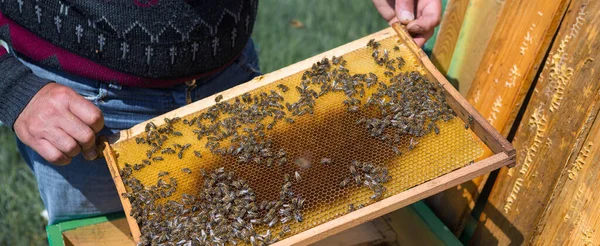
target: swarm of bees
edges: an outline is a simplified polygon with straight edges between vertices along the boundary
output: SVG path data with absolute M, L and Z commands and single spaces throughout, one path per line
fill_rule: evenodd
M 164 118 L 165 124 L 158 126 L 151 122 L 146 125 L 144 135 L 135 139 L 137 144 L 148 147 L 145 158 L 139 164 L 127 165 L 119 172 L 128 191 L 122 195 L 130 200 L 132 207 L 130 215 L 138 222 L 142 233 L 140 245 L 169 243 L 179 245 L 245 244 L 262 245 L 274 243 L 290 232 L 289 223 L 303 221 L 304 198 L 296 195 L 292 189 L 293 183 L 302 182 L 303 178 L 299 172 L 284 175 L 279 199 L 274 201 L 258 201 L 253 190 L 246 181 L 237 177 L 235 173 L 219 168 L 210 172 L 182 167 L 181 173 L 188 175 L 200 173 L 204 183 L 197 194 L 184 194 L 179 198 L 172 197 L 177 188 L 176 174 L 163 171 L 159 172 L 157 183 L 147 187 L 134 177 L 133 172 L 155 163 L 163 161 L 166 156 L 173 155 L 180 159 L 192 155 L 199 159 L 206 153 L 232 158 L 236 163 L 272 166 L 282 166 L 294 158 L 270 138 L 268 132 L 278 124 L 294 124 L 295 118 L 313 114 L 317 100 L 329 93 L 342 93 L 345 97 L 343 104 L 349 114 L 369 111 L 368 117 L 359 118 L 354 124 L 363 127 L 370 137 L 388 144 L 395 155 L 403 155 L 399 147 L 402 137 L 410 135 L 409 152 L 419 144 L 415 139 L 431 132 L 439 133 L 438 120 L 448 121 L 454 117 L 454 113 L 446 103 L 444 91 L 439 83 L 434 83 L 418 72 L 400 72 L 407 62 L 401 57 L 392 58 L 388 50 L 382 49 L 379 43 L 372 40 L 366 46 L 372 50 L 373 62 L 385 69 L 385 78 L 380 78 L 374 73 L 362 74 L 350 72 L 343 57 L 324 58 L 303 73 L 298 85 L 294 87 L 281 84 L 274 90 L 252 94 L 246 93 L 238 97 L 224 101 L 221 95 L 215 96 L 215 104 L 192 119 Z M 370 188 L 374 192 L 370 199 L 380 200 L 386 191 L 384 184 L 391 179 L 387 169 L 368 162 L 352 161 L 348 168 L 350 174 L 339 183 L 341 188 L 353 185 Z M 175 128 L 178 123 L 190 126 L 197 140 L 205 140 L 206 144 L 165 144 L 169 141 L 184 135 Z M 285 102 L 283 94 L 293 89 L 300 95 L 297 101 Z M 332 158 L 321 158 L 319 163 L 325 166 L 338 165 Z M 364 204 L 348 204 L 348 211 L 363 208 Z M 274 235 L 270 230 L 281 225 L 281 233 Z M 268 229 L 260 235 L 256 229 L 259 225 Z
M 364 186 L 370 188 L 374 193 L 370 198 L 374 200 L 377 200 L 381 198 L 386 189 L 383 184 L 388 182 L 392 178 L 389 175 L 387 168 L 377 166 L 367 162 L 361 162 L 353 160 L 349 166 L 350 177 L 344 178 L 340 183 L 340 187 L 345 187 L 353 183 L 360 187 L 360 186 Z
M 144 187 L 136 178 L 131 176 L 132 170 L 130 166 L 126 166 L 121 172 L 124 182 L 132 191 L 122 194 L 130 200 L 132 207 L 130 214 L 138 222 L 141 232 L 140 245 L 156 245 L 173 242 L 178 245 L 215 245 L 244 243 L 254 245 L 264 245 L 273 243 L 290 232 L 289 223 L 303 221 L 302 212 L 305 200 L 294 193 L 291 180 L 285 180 L 278 200 L 259 202 L 253 190 L 245 180 L 237 178 L 235 172 L 228 172 L 223 168 L 219 168 L 209 173 L 204 170 L 200 170 L 204 179 L 203 186 L 197 194 L 183 194 L 180 200 L 171 199 L 161 205 L 154 202 L 159 199 L 171 197 L 173 192 L 177 189 L 177 180 L 172 177 L 167 182 L 159 178 L 157 184 L 150 187 Z M 271 234 L 271 228 L 281 226 L 281 231 L 278 235 Z M 255 228 L 262 225 L 268 228 L 262 235 Z M 160 172 L 160 177 L 170 175 L 166 172 Z M 191 170 L 184 168 L 184 172 L 191 174 Z

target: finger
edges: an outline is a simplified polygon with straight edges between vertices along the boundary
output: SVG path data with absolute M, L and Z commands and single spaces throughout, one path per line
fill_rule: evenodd
M 91 127 L 86 124 L 73 114 L 67 113 L 62 121 L 61 120 L 60 128 L 64 131 L 71 137 L 77 141 L 81 147 L 82 150 L 87 150 L 94 147 L 95 141 L 95 134 Z
M 89 161 L 94 160 L 99 156 L 96 150 L 95 146 L 89 149 L 85 150 L 82 151 L 82 155 L 83 155 L 85 159 Z
M 51 143 L 52 145 L 64 154 L 69 157 L 73 157 L 80 153 L 81 149 L 78 143 L 70 136 L 66 132 L 60 128 L 52 128 L 44 133 L 44 139 Z
M 102 113 L 99 108 L 95 106 L 95 105 L 79 95 L 75 95 L 70 99 L 69 104 L 69 110 L 78 118 L 84 123 L 91 127 L 91 128 L 96 134 L 102 129 L 104 125 L 104 121 Z
M 424 34 L 429 32 L 435 28 L 440 22 L 441 16 L 441 6 L 439 1 L 429 1 L 422 6 L 418 6 L 419 10 L 419 15 L 417 19 L 409 23 L 407 26 L 408 31 L 413 34 Z
M 423 47 L 427 40 L 421 35 L 417 35 L 419 36 L 415 36 L 413 39 L 415 42 L 419 47 Z
M 428 40 L 433 36 L 434 31 L 433 30 L 425 34 L 417 34 L 413 36 L 413 38 L 415 42 L 420 47 L 422 47 L 427 41 Z
M 70 163 L 72 159 L 64 154 L 48 141 L 44 139 L 40 139 L 34 143 L 31 147 L 41 156 L 48 161 L 54 164 L 59 165 L 65 165 Z
M 398 19 L 401 23 L 406 25 L 407 24 L 415 19 L 414 12 L 415 8 L 414 4 L 414 0 L 396 0 L 395 7 L 396 14 Z
M 395 22 L 398 20 L 394 17 L 396 17 L 396 13 L 394 7 L 394 0 L 373 0 L 374 5 L 375 7 L 384 19 L 390 23 Z

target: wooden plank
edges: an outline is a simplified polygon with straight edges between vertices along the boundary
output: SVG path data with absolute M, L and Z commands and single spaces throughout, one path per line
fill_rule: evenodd
M 550 202 L 544 212 L 531 241 L 535 245 L 596 245 L 600 244 L 600 238 L 597 233 L 600 232 L 600 202 L 598 188 L 600 184 L 600 165 L 594 165 L 600 162 L 600 153 L 597 149 L 597 145 L 600 141 L 600 119 L 596 118 L 586 139 L 581 141 L 581 145 L 577 146 L 578 151 L 576 157 L 567 161 L 566 166 L 557 181 L 556 189 L 550 198 Z
M 383 220 L 382 218 L 378 218 L 373 221 L 369 221 L 334 235 L 332 235 L 311 245 L 314 246 L 328 246 L 337 245 L 341 246 L 346 245 L 375 245 L 385 243 L 390 243 L 395 241 L 395 237 L 392 238 L 393 235 L 384 235 L 378 227 L 383 225 L 389 227 Z M 391 237 L 387 238 L 386 236 Z
M 532 239 L 542 245 L 553 244 L 561 245 L 571 237 L 580 237 L 586 228 L 595 227 L 597 218 L 597 210 L 578 209 L 583 205 L 577 203 L 581 199 L 589 199 L 593 191 L 580 191 L 579 187 L 588 187 L 598 178 L 593 174 L 598 167 L 588 167 L 589 173 L 579 169 L 592 164 L 582 158 L 593 151 L 589 144 L 595 133 L 590 133 L 590 129 L 600 110 L 600 102 L 599 65 L 593 61 L 599 59 L 597 42 L 600 4 L 576 0 L 571 5 L 536 85 L 535 90 L 515 137 L 514 144 L 518 150 L 518 166 L 510 170 L 503 169 L 499 174 L 474 235 L 472 243 L 476 245 L 530 243 Z M 571 215 L 580 219 L 570 219 Z M 568 228 L 576 228 L 570 232 Z M 597 206 L 592 202 L 591 207 Z M 578 174 L 581 178 L 575 179 Z
M 81 227 L 63 232 L 63 237 L 66 245 L 83 246 L 101 245 L 128 246 L 136 245 L 131 237 L 126 217 L 114 220 L 86 226 Z M 390 243 L 396 241 L 396 236 L 391 228 L 381 217 L 375 220 L 367 222 L 337 234 L 328 237 L 320 241 L 316 242 L 313 246 L 330 245 L 369 245 L 386 242 Z M 424 223 L 415 212 L 412 212 L 413 219 L 417 222 Z M 402 231 L 404 238 L 409 237 L 413 240 L 417 240 L 414 235 L 408 234 L 404 231 Z M 425 226 L 421 229 L 435 237 L 435 235 Z M 403 222 L 397 221 L 397 223 L 407 223 L 405 219 Z M 412 209 L 409 206 L 406 210 Z
M 120 219 L 114 220 L 77 228 L 76 229 L 63 232 L 63 237 L 65 241 L 65 245 L 87 246 L 98 245 L 130 246 L 135 245 L 130 235 L 129 227 L 126 218 L 122 218 Z
M 432 50 L 431 59 L 433 63 L 442 74 L 446 74 L 448 70 L 456 45 L 459 34 L 461 31 L 462 24 L 465 13 L 469 4 L 469 0 L 449 0 L 447 4 L 439 27 L 439 31 L 436 40 L 436 42 Z
M 485 118 L 497 129 L 506 136 L 510 130 L 525 96 L 528 91 L 546 52 L 570 1 L 570 0 L 553 1 L 535 0 L 507 0 L 497 25 L 468 94 L 469 102 L 482 113 Z
M 600 244 L 600 238 L 594 234 L 600 230 L 600 223 L 599 218 L 600 202 L 597 189 L 600 185 L 600 166 L 594 165 L 600 161 L 600 152 L 596 146 L 600 141 L 600 119 L 596 116 L 590 131 L 585 140 L 577 141 L 572 154 L 565 164 L 566 168 L 562 170 L 549 203 L 541 218 L 535 231 L 532 241 L 536 244 Z M 597 109 L 599 91 L 594 91 L 593 83 L 597 83 L 599 76 L 600 64 L 594 62 L 600 55 L 597 51 L 600 45 L 597 41 L 600 21 L 600 3 L 596 1 L 589 1 L 577 0 L 571 4 L 569 14 L 565 20 L 558 37 L 562 37 L 561 41 L 554 45 L 554 54 L 544 78 L 551 80 L 557 71 L 573 72 L 572 81 L 566 80 L 564 86 L 575 87 L 577 90 L 569 90 L 572 94 L 560 94 L 559 87 L 554 90 L 556 96 L 551 103 L 552 107 L 562 107 L 559 99 L 578 98 L 582 100 L 595 96 L 593 103 Z
M 508 0 L 499 18 L 498 24 L 490 40 L 467 97 L 468 101 L 499 131 L 506 137 L 510 129 L 522 102 L 536 74 L 552 38 L 565 11 L 569 1 L 542 1 Z M 458 235 L 462 232 L 467 218 L 488 176 L 484 175 L 468 182 L 455 189 L 451 189 L 441 195 L 432 198 L 427 201 L 439 217 Z M 483 157 L 489 156 L 492 152 L 486 151 Z
M 466 96 L 478 69 L 492 35 L 494 31 L 501 11 L 505 1 L 491 0 L 470 0 L 465 15 L 452 58 L 448 69 L 446 75 L 451 81 L 456 81 L 460 93 Z
M 126 193 L 126 188 L 125 188 L 121 177 L 119 171 L 116 161 L 116 157 L 107 141 L 103 139 L 103 150 L 102 152 L 105 159 L 118 193 L 123 207 L 130 230 L 132 236 L 136 242 L 139 238 L 141 234 L 138 225 L 136 221 L 133 217 L 129 216 L 131 209 L 131 205 L 130 200 L 120 194 Z
M 451 60 L 447 71 L 446 76 L 454 85 L 458 85 L 458 90 L 462 95 L 466 95 L 482 59 L 497 22 L 500 11 L 504 5 L 504 1 L 488 0 L 470 0 L 464 18 Z M 466 219 L 473 208 L 476 200 L 488 175 L 483 175 L 456 187 L 435 195 L 427 199 L 427 203 L 436 214 L 457 237 L 461 234 L 466 223 Z

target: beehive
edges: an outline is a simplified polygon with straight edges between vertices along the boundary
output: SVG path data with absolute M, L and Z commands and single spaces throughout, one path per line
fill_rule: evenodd
M 399 155 L 387 144 L 370 136 L 364 126 L 355 123 L 370 112 L 366 110 L 349 113 L 343 101 L 348 98 L 342 93 L 328 93 L 315 100 L 314 113 L 291 117 L 295 123 L 279 123 L 266 132 L 276 149 L 285 149 L 288 162 L 282 165 L 275 164 L 271 166 L 252 163 L 239 163 L 235 157 L 211 154 L 205 147 L 207 138 L 198 139 L 192 131 L 197 128 L 180 123 L 184 120 L 190 120 L 206 112 L 215 102 L 213 97 L 152 120 L 159 128 L 166 117 L 180 117 L 181 121 L 173 124 L 175 131 L 181 132 L 183 136 L 171 137 L 164 142 L 164 146 L 191 144 L 190 148 L 179 159 L 177 155 L 156 154 L 164 159 L 133 172 L 133 176 L 149 187 L 157 182 L 159 172 L 169 172 L 165 178 L 175 177 L 179 187 L 169 198 L 159 199 L 157 203 L 164 203 L 167 199 L 181 200 L 181 194 L 197 194 L 203 182 L 200 168 L 210 171 L 222 167 L 229 171 L 234 171 L 237 177 L 246 180 L 255 193 L 257 201 L 276 200 L 280 193 L 284 175 L 298 173 L 302 180 L 293 182 L 293 192 L 306 200 L 302 210 L 303 222 L 288 222 L 291 231 L 279 240 L 334 222 L 340 217 L 351 214 L 359 214 L 379 201 L 369 198 L 374 192 L 366 187 L 352 184 L 341 188 L 340 182 L 349 176 L 349 166 L 352 161 L 369 162 L 388 169 L 391 180 L 383 185 L 386 189 L 381 198 L 383 203 L 412 188 L 466 166 L 482 154 L 481 142 L 477 136 L 482 134 L 481 120 L 465 123 L 459 118 L 454 118 L 446 122 L 438 120 L 439 134 L 431 133 L 421 137 L 407 135 L 403 136 L 398 147 L 403 154 Z M 141 163 L 151 146 L 136 143 L 136 138 L 145 134 L 142 129 L 148 123 L 144 123 L 115 137 L 107 150 L 114 152 L 106 154 L 118 188 L 125 191 L 117 171 L 123 169 L 126 163 Z M 270 75 L 247 83 L 255 83 L 251 89 L 236 87 L 217 96 L 230 101 L 244 93 L 255 95 L 273 90 L 280 93 L 286 102 L 296 101 L 300 96 L 296 88 L 305 69 L 310 69 L 309 62 L 303 62 L 304 67 L 264 83 Z M 380 33 L 372 36 L 380 41 L 382 50 L 388 50 L 391 57 L 401 56 L 407 63 L 399 72 L 416 71 L 432 79 L 438 79 L 415 51 L 412 43 L 407 43 L 388 29 L 386 33 Z M 385 69 L 377 65 L 372 58 L 372 50 L 366 47 L 367 41 L 363 38 L 361 47 L 343 53 L 339 50 L 321 55 L 314 60 L 341 54 L 347 62 L 346 67 L 351 73 L 374 73 L 383 81 L 390 81 L 384 74 Z M 263 233 L 269 228 L 274 235 L 278 235 L 281 226 L 270 228 L 264 224 L 257 226 L 256 231 Z M 466 117 L 464 108 L 456 108 L 454 98 L 449 96 L 450 103 L 459 116 Z M 129 220 L 136 241 L 137 224 Z M 321 158 L 330 158 L 332 163 L 322 165 Z M 286 92 L 281 91 L 279 84 L 292 88 Z M 192 150 L 202 152 L 202 159 L 195 156 Z M 415 148 L 409 149 L 410 142 L 418 142 Z M 475 135 L 465 124 L 475 127 Z M 128 212 L 128 201 L 124 199 L 124 208 Z M 478 115 L 469 113 L 470 122 Z M 367 89 L 364 95 L 370 95 L 374 89 Z M 221 147 L 227 147 L 228 141 L 221 141 Z M 353 213 L 349 207 L 362 208 Z M 496 141 L 485 136 L 484 142 Z M 181 168 L 189 168 L 192 172 L 184 172 Z

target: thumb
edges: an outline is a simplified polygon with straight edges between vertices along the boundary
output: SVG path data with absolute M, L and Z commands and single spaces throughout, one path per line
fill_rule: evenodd
M 97 159 L 99 156 L 96 150 L 95 146 L 87 150 L 83 150 L 82 153 L 83 156 L 86 160 L 91 161 Z
M 407 24 L 415 19 L 414 14 L 414 0 L 396 0 L 395 5 L 395 10 L 397 17 L 400 22 L 401 23 L 406 25 Z

